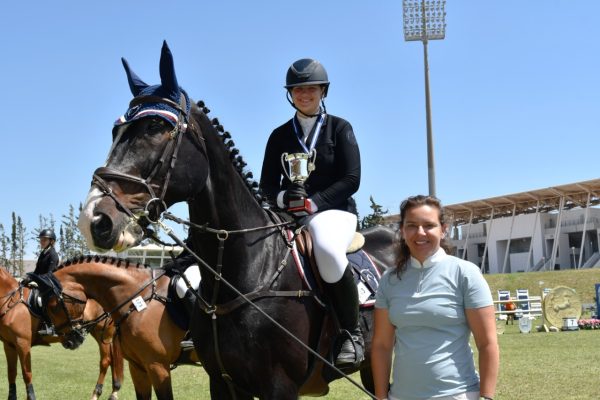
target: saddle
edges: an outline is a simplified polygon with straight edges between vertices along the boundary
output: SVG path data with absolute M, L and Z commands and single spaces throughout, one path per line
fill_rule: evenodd
M 31 314 L 38 319 L 48 322 L 50 321 L 46 314 L 45 307 L 49 295 L 52 294 L 52 289 L 56 287 L 59 292 L 62 291 L 61 285 L 54 275 L 50 273 L 39 275 L 28 272 L 27 277 L 28 281 L 37 283 L 37 287 L 27 287 L 30 289 L 29 294 L 25 302 Z
M 364 236 L 357 231 L 347 251 L 347 255 L 357 287 L 359 294 L 359 299 L 361 312 L 374 307 L 376 290 L 379 282 L 380 274 L 368 255 L 362 249 L 365 242 Z M 314 255 L 312 239 L 309 232 L 303 228 L 295 237 L 295 258 L 299 274 L 304 281 L 306 286 L 316 291 L 319 297 L 325 294 L 323 281 L 320 276 Z M 338 373 L 328 367 L 321 361 L 317 361 L 313 366 L 308 378 L 299 391 L 304 396 L 325 396 L 328 391 L 328 383 L 339 377 Z M 334 315 L 328 312 L 324 319 L 316 350 L 320 355 L 329 360 L 333 364 L 333 350 L 336 346 L 337 331 L 339 325 Z M 372 328 L 365 317 L 361 317 L 360 321 L 362 332 L 369 332 Z M 355 372 L 353 368 L 349 370 L 343 370 L 344 373 L 351 373 Z
M 346 252 L 358 289 L 361 308 L 374 305 L 374 297 L 378 287 L 380 274 L 368 255 L 362 249 L 365 243 L 365 237 L 359 232 L 355 232 L 353 239 Z M 295 244 L 299 256 L 296 261 L 301 263 L 298 266 L 300 274 L 303 278 L 307 286 L 311 288 L 316 284 L 319 295 L 324 292 L 322 280 L 319 273 L 313 249 L 312 237 L 306 229 L 302 229 L 295 237 Z M 302 258 L 308 262 L 310 266 L 310 271 L 307 266 L 302 264 Z

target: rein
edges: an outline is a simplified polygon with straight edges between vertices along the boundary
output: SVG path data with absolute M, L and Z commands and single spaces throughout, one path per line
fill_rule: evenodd
M 214 276 L 215 284 L 212 300 L 209 304 L 196 290 L 192 290 L 197 299 L 203 302 L 202 308 L 205 313 L 211 315 L 216 360 L 221 371 L 221 376 L 226 382 L 232 398 L 236 399 L 235 393 L 232 387 L 234 383 L 232 378 L 227 372 L 221 358 L 217 330 L 217 316 L 226 314 L 243 305 L 248 305 L 252 307 L 299 345 L 371 398 L 376 400 L 376 397 L 364 388 L 357 382 L 298 338 L 252 301 L 258 298 L 267 297 L 311 297 L 318 300 L 313 292 L 304 290 L 294 291 L 273 291 L 265 288 L 273 285 L 287 264 L 287 259 L 292 249 L 293 240 L 300 230 L 296 230 L 292 239 L 288 240 L 283 233 L 282 227 L 294 224 L 293 222 L 286 222 L 260 227 L 229 231 L 210 228 L 206 225 L 199 225 L 179 218 L 165 211 L 163 215 L 166 219 L 198 229 L 204 232 L 215 234 L 219 241 L 217 263 L 216 267 L 212 268 L 167 226 L 160 221 L 157 223 L 174 241 L 191 255 Z M 278 227 L 281 232 L 288 249 L 268 285 L 263 285 L 258 289 L 247 294 L 243 294 L 222 276 L 222 257 L 224 249 L 224 243 L 228 238 L 230 234 L 241 234 Z M 217 305 L 216 300 L 220 282 L 222 282 L 239 297 L 225 304 Z
M 22 303 L 26 305 L 26 303 L 23 299 L 23 288 L 24 287 L 20 286 L 0 298 L 1 299 L 6 298 L 6 301 L 0 305 L 0 309 L 6 305 L 7 308 L 0 314 L 0 319 L 4 317 L 7 314 L 19 304 Z M 18 291 L 20 295 L 19 300 L 12 303 L 10 303 L 13 297 Z
M 89 321 L 86 325 L 92 326 L 97 324 L 112 317 L 113 314 L 129 303 L 148 287 L 152 284 L 152 291 L 150 295 L 143 300 L 148 301 L 152 299 L 156 299 L 164 301 L 165 299 L 156 294 L 156 281 L 165 275 L 166 271 L 162 270 L 158 275 L 155 275 L 155 270 L 151 268 L 152 278 L 148 281 L 140 288 L 122 302 L 109 311 L 106 311 L 93 320 Z M 126 313 L 117 322 L 115 319 L 115 326 L 118 328 L 121 322 L 128 317 L 135 308 L 132 304 Z
M 70 325 L 71 330 L 81 332 L 87 333 L 96 325 L 111 318 L 113 314 L 130 302 L 149 286 L 152 285 L 152 291 L 150 295 L 143 300 L 148 301 L 154 298 L 161 300 L 165 300 L 156 294 L 156 281 L 164 275 L 167 272 L 163 270 L 157 275 L 155 275 L 155 270 L 152 268 L 152 278 L 148 281 L 140 288 L 125 300 L 109 311 L 105 311 L 100 315 L 94 319 L 89 321 L 84 321 L 82 317 L 78 319 L 72 319 L 65 304 L 64 298 L 70 299 L 77 303 L 84 304 L 87 302 L 77 298 L 62 291 L 58 292 L 56 288 L 54 293 L 57 297 L 68 320 L 68 321 L 56 327 L 57 331 Z M 130 309 L 117 321 L 115 321 L 115 326 L 118 328 L 121 322 L 130 315 L 134 308 L 134 306 L 130 306 Z

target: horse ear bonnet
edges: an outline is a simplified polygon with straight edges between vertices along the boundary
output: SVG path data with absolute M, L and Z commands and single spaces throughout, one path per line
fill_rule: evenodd
M 154 96 L 170 100 L 178 104 L 182 104 L 182 96 L 184 97 L 186 114 L 190 112 L 191 104 L 189 98 L 186 92 L 179 87 L 175 72 L 173 57 L 171 52 L 165 40 L 162 47 L 160 62 L 160 68 L 161 85 L 148 85 L 132 71 L 127 61 L 122 57 L 122 61 L 127 77 L 130 89 L 134 97 L 149 96 Z M 179 119 L 179 111 L 166 103 L 156 102 L 148 101 L 129 108 L 126 113 L 115 122 L 115 127 L 130 123 L 138 119 L 150 116 L 160 117 L 175 127 Z

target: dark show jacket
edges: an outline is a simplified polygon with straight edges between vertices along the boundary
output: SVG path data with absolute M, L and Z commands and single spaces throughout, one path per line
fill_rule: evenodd
M 359 148 L 350 123 L 342 118 L 327 114 L 315 146 L 316 154 L 315 168 L 305 183 L 305 188 L 309 196 L 317 206 L 319 211 L 330 209 L 337 209 L 347 211 L 352 210 L 350 197 L 359 189 L 361 169 Z M 287 188 L 290 182 L 284 173 L 281 158 L 282 153 L 306 153 L 298 139 L 291 119 L 272 132 L 267 143 L 261 174 L 260 186 L 270 203 L 275 204 L 278 193 Z
M 57 253 L 53 246 L 51 246 L 43 251 L 38 258 L 34 272 L 34 273 L 39 275 L 54 271 L 57 269 L 59 262 L 59 258 Z

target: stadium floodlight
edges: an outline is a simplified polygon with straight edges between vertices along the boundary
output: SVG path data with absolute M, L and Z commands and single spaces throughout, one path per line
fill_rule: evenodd
M 446 14 L 445 10 L 446 0 L 403 0 L 404 37 L 406 41 L 440 40 L 445 38 L 445 30 L 446 26 L 445 19 Z
M 403 13 L 404 33 L 405 41 L 422 41 L 424 50 L 425 87 L 426 105 L 427 139 L 428 172 L 429 188 L 429 194 L 436 197 L 435 182 L 435 173 L 431 116 L 430 94 L 429 85 L 429 70 L 427 44 L 429 40 L 440 40 L 445 38 L 445 31 L 446 27 L 445 18 L 446 14 L 445 10 L 446 0 L 403 0 Z

